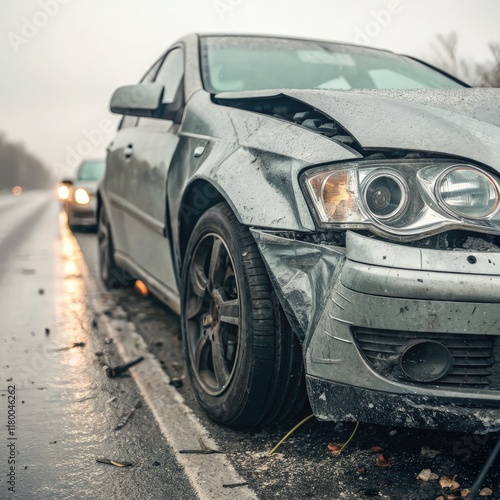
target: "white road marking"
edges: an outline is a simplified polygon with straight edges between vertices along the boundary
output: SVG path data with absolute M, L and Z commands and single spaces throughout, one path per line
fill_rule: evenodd
M 209 448 L 218 450 L 221 446 L 210 436 L 208 431 L 185 402 L 181 394 L 171 385 L 168 375 L 164 372 L 156 358 L 148 351 L 145 341 L 135 329 L 134 324 L 126 321 L 124 312 L 123 317 L 112 319 L 102 313 L 97 320 L 99 328 L 112 338 L 123 361 L 128 361 L 142 355 L 145 360 L 129 370 L 140 392 L 151 411 L 162 433 L 174 451 L 177 460 L 183 469 L 200 500 L 258 500 L 257 495 L 247 486 L 232 488 L 224 488 L 222 484 L 237 484 L 245 482 L 223 454 L 178 454 L 181 449 L 200 449 L 199 436 Z M 82 255 L 80 260 L 83 268 L 81 272 L 85 276 L 88 295 L 94 312 L 106 309 L 99 299 L 100 293 L 95 282 L 89 273 Z M 74 238 L 67 227 L 62 222 L 61 229 L 63 237 Z M 181 491 L 178 498 L 184 498 Z

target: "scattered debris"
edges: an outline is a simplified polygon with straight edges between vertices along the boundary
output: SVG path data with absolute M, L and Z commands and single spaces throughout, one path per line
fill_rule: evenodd
M 38 291 L 39 296 L 40 295 L 43 295 L 45 292 L 46 291 L 42 288 L 41 287 Z
M 111 465 L 118 467 L 129 467 L 133 466 L 133 464 L 128 462 L 120 462 L 104 458 L 99 458 L 95 460 L 97 461 L 95 462 L 100 463 Z
M 50 442 L 49 441 L 49 445 L 57 444 L 57 439 L 56 441 Z
M 6 378 L 6 382 L 10 382 L 14 379 L 12 377 L 7 379 Z
M 80 403 L 88 400 L 95 399 L 95 396 L 88 396 L 90 397 L 85 397 L 75 401 L 76 403 Z
M 73 345 L 62 348 L 55 349 L 51 350 L 51 352 L 55 352 L 66 351 L 74 348 L 81 347 L 85 347 L 85 343 L 83 342 L 77 342 L 73 344 Z
M 116 399 L 117 401 L 117 397 L 115 396 L 114 396 L 110 398 L 106 401 L 106 404 L 109 404 L 115 401 Z
M 158 461 L 154 461 L 152 465 L 155 467 L 157 467 L 161 466 L 161 463 Z
M 198 438 L 198 439 L 200 446 L 201 449 L 197 450 L 179 450 L 179 453 L 186 454 L 205 454 L 224 453 L 220 451 L 208 448 L 201 437 Z
M 494 493 L 493 492 L 490 488 L 486 487 L 484 488 L 482 488 L 479 494 L 479 496 L 486 497 L 486 496 L 490 496 Z
M 170 380 L 169 385 L 171 385 L 175 387 L 177 389 L 181 388 L 183 385 L 183 381 L 182 377 L 175 377 Z
M 337 445 L 328 445 L 328 447 L 332 452 L 332 454 L 336 456 L 340 455 L 342 451 L 343 451 L 353 438 L 357 431 L 359 426 L 359 422 L 357 422 L 355 427 L 350 437 L 349 438 L 338 450 L 336 449 Z
M 139 409 L 142 405 L 142 401 L 138 400 L 135 405 L 132 409 L 119 424 L 115 427 L 114 431 L 120 430 L 124 427 L 131 418 L 137 409 Z
M 398 431 L 397 430 L 393 430 L 389 432 L 389 436 L 393 437 L 397 435 Z
M 381 453 L 385 450 L 382 447 L 378 446 L 372 446 L 369 451 L 373 453 Z
M 365 474 L 367 470 L 366 467 L 362 466 L 364 467 L 359 467 L 357 470 L 357 472 L 361 474 Z
M 109 338 L 105 338 L 104 340 L 104 344 L 108 345 L 113 343 L 113 339 Z
M 490 488 L 486 488 L 480 489 L 491 467 L 498 457 L 500 452 L 500 436 L 499 436 L 496 443 L 487 460 L 474 482 L 470 489 L 470 499 L 473 500 L 477 499 L 478 491 L 480 496 L 490 496 L 485 494 L 481 495 L 482 491 L 488 492 Z
M 384 455 L 380 454 L 379 455 L 375 463 L 375 466 L 382 468 L 389 468 L 393 466 L 385 459 Z
M 33 331 L 31 331 L 31 336 L 35 336 L 35 332 Z
M 462 498 L 466 498 L 469 495 L 470 491 L 469 489 L 463 489 L 461 492 L 461 496 Z
M 328 449 L 333 453 L 331 454 L 337 455 L 339 454 L 342 447 L 342 444 L 330 443 L 327 445 Z
M 124 375 L 127 370 L 132 367 L 144 360 L 145 359 L 141 356 L 132 361 L 117 366 L 113 368 L 108 366 L 106 371 L 109 378 L 115 378 Z
M 437 481 L 439 478 L 439 476 L 431 471 L 430 469 L 423 469 L 419 474 L 416 479 L 424 482 Z
M 223 488 L 234 488 L 246 486 L 248 485 L 248 482 L 240 482 L 242 483 L 238 483 L 222 484 Z
M 94 356 L 101 357 L 105 354 L 104 353 L 99 351 L 94 353 L 96 355 Z
M 452 476 L 454 477 L 450 477 L 444 476 L 439 479 L 439 483 L 442 488 L 447 488 L 451 490 L 449 491 L 455 491 L 459 489 L 460 487 L 459 483 L 455 481 L 456 477 L 456 475 Z
M 305 418 L 289 431 L 278 443 L 268 454 L 270 456 L 274 454 L 275 452 L 288 437 L 289 437 L 301 426 L 313 417 L 314 417 L 314 414 L 312 414 Z
M 441 454 L 441 452 L 436 450 L 429 449 L 424 447 L 422 447 L 420 454 L 422 456 L 428 458 L 434 459 L 436 456 Z
M 47 337 L 50 333 L 50 329 L 46 327 L 45 330 L 45 334 Z

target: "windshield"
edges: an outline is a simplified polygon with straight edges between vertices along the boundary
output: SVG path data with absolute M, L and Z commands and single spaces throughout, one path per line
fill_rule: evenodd
M 409 58 L 388 52 L 360 47 L 315 41 L 257 37 L 238 37 L 234 36 L 220 37 L 210 36 L 201 39 L 202 61 L 202 70 L 205 89 L 212 93 L 231 91 L 249 91 L 284 88 L 299 89 L 422 89 L 462 88 L 462 85 L 437 71 Z
M 105 169 L 105 161 L 86 161 L 82 163 L 78 171 L 78 175 L 77 179 L 81 181 L 99 181 L 103 177 Z

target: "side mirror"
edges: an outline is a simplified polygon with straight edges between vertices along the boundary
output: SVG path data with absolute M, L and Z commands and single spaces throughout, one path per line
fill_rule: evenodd
M 164 92 L 164 85 L 156 82 L 148 82 L 120 87 L 114 93 L 111 99 L 110 108 L 111 112 L 119 114 L 143 117 L 158 117 L 162 111 L 162 100 Z

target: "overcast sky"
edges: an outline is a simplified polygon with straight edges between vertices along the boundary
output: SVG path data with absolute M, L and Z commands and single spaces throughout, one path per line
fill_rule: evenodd
M 90 156 L 100 156 L 114 135 L 107 120 L 111 120 L 113 130 L 118 119 L 108 112 L 109 97 L 117 86 L 137 82 L 149 65 L 175 40 L 189 32 L 225 32 L 282 34 L 360 43 L 413 55 L 428 60 L 434 59 L 431 44 L 437 34 L 455 31 L 459 34 L 459 51 L 462 56 L 481 62 L 489 58 L 488 43 L 500 40 L 498 22 L 500 18 L 500 1 L 492 0 L 286 0 L 2 0 L 0 8 L 0 131 L 4 131 L 10 139 L 24 142 L 27 148 L 60 173 L 63 165 L 71 167 L 74 159 L 68 157 L 69 151 L 86 151 L 87 132 L 95 131 L 90 136 L 95 144 L 88 148 Z

